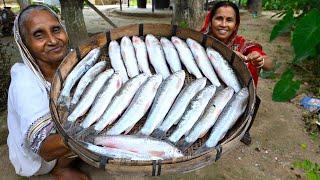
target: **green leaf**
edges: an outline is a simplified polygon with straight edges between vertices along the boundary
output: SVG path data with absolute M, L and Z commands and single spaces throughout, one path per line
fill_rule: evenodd
M 183 21 L 179 23 L 179 27 L 184 28 L 188 28 L 189 26 L 188 22 L 187 21 Z
M 281 34 L 285 32 L 289 32 L 291 27 L 292 27 L 295 21 L 294 19 L 293 12 L 292 10 L 288 10 L 282 20 L 280 20 L 273 28 L 270 37 L 270 42 L 272 41 Z
M 297 91 L 299 90 L 301 82 L 299 81 L 295 81 L 293 80 L 294 74 L 291 69 L 288 69 L 287 71 L 283 73 L 280 80 L 276 83 L 273 91 L 272 98 L 274 101 L 281 102 L 287 101 L 295 97 Z
M 309 12 L 301 19 L 295 24 L 297 24 L 296 28 L 293 33 L 292 39 L 292 43 L 294 50 L 295 54 L 295 58 L 294 60 L 296 63 L 301 61 L 305 59 L 309 56 L 315 54 L 315 50 L 316 46 L 320 43 L 320 37 L 319 39 L 320 31 L 320 11 L 317 9 L 313 9 Z
M 280 67 L 282 63 L 275 62 L 274 68 L 272 70 L 268 71 L 262 70 L 260 73 L 260 77 L 264 79 L 275 79 L 276 77 L 275 71 Z
M 311 171 L 312 172 L 307 172 L 306 175 L 308 180 L 319 180 L 320 178 L 315 172 Z
M 281 76 L 281 79 L 284 80 L 288 80 L 288 81 L 293 79 L 294 75 L 294 71 L 293 73 L 292 69 L 288 68 Z
M 305 143 L 301 144 L 300 143 L 300 147 L 304 150 L 307 148 L 307 144 L 303 144 Z

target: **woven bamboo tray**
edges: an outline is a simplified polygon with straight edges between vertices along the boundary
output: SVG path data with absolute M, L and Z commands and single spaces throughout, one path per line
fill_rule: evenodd
M 174 25 L 162 24 L 136 24 L 113 29 L 105 33 L 101 33 L 94 36 L 87 42 L 68 54 L 56 72 L 52 85 L 50 95 L 50 107 L 53 119 L 56 125 L 58 132 L 63 136 L 65 141 L 74 153 L 76 153 L 82 160 L 95 167 L 105 169 L 108 173 L 117 175 L 121 174 L 130 175 L 153 176 L 168 174 L 189 172 L 209 165 L 219 159 L 221 155 L 231 150 L 235 147 L 239 145 L 241 139 L 253 120 L 253 116 L 259 107 L 256 104 L 256 93 L 252 78 L 246 66 L 236 54 L 219 41 L 212 37 L 190 29 L 180 28 Z M 124 36 L 144 36 L 147 34 L 152 34 L 159 37 L 167 37 L 176 36 L 182 39 L 192 38 L 200 43 L 205 47 L 212 47 L 222 54 L 229 62 L 240 80 L 242 87 L 248 87 L 249 91 L 249 101 L 245 113 L 240 117 L 235 125 L 228 132 L 224 139 L 220 141 L 220 145 L 200 154 L 193 154 L 205 141 L 208 137 L 208 134 L 194 143 L 187 151 L 185 157 L 160 161 L 136 161 L 120 159 L 109 159 L 103 156 L 98 155 L 86 149 L 72 137 L 68 136 L 62 126 L 67 117 L 68 112 L 57 104 L 57 100 L 64 81 L 71 70 L 90 50 L 96 47 L 100 47 L 104 50 L 99 60 L 107 60 L 109 69 L 111 66 L 108 56 L 107 48 L 111 40 L 120 40 Z M 133 129 L 130 133 L 134 133 L 139 130 L 145 120 L 145 116 Z M 195 79 L 194 77 L 186 72 L 186 77 L 185 84 Z

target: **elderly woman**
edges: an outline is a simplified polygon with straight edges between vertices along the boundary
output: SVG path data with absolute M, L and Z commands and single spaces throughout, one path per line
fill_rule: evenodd
M 39 5 L 33 5 L 24 9 L 16 18 L 14 25 L 14 36 L 22 58 L 23 63 L 15 63 L 11 69 L 11 81 L 8 96 L 8 125 L 9 133 L 7 141 L 9 149 L 9 158 L 14 167 L 17 174 L 23 176 L 29 176 L 46 174 L 50 172 L 58 179 L 89 179 L 84 173 L 71 167 L 70 163 L 72 160 L 68 156 L 71 152 L 65 145 L 60 135 L 56 134 L 53 121 L 52 121 L 49 108 L 49 94 L 50 84 L 53 78 L 55 72 L 61 62 L 68 52 L 68 37 L 56 14 L 50 9 L 45 6 Z
M 213 7 L 206 17 L 204 24 L 201 30 L 202 32 L 213 36 L 222 42 L 239 55 L 246 64 L 252 75 L 255 85 L 257 87 L 259 73 L 261 69 L 266 70 L 270 70 L 273 68 L 273 64 L 271 60 L 265 53 L 262 49 L 262 47 L 260 44 L 253 42 L 247 40 L 242 36 L 237 35 L 238 30 L 240 23 L 240 19 L 239 10 L 237 6 L 233 3 L 228 1 L 218 1 Z

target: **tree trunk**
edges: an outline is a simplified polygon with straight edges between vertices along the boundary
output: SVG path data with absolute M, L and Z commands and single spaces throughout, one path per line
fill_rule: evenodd
M 24 9 L 26 7 L 31 4 L 30 0 L 17 0 L 18 3 L 20 7 L 20 10 Z
M 68 33 L 71 47 L 75 48 L 76 47 L 82 42 L 88 39 L 88 35 L 84 20 L 82 9 L 83 9 L 83 0 L 60 0 L 61 8 L 61 12 L 62 16 L 65 21 L 66 29 Z
M 261 15 L 262 7 L 262 0 L 248 0 L 247 3 L 248 11 L 254 15 Z
M 173 13 L 172 24 L 180 25 L 185 26 L 185 25 L 192 29 L 200 30 L 204 17 L 205 14 L 204 7 L 205 4 L 203 0 L 172 0 L 173 9 Z

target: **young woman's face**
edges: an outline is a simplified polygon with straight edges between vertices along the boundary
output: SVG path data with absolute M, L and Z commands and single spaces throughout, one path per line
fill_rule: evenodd
M 218 8 L 216 12 L 213 16 L 211 24 L 212 26 L 211 25 L 213 36 L 215 37 L 226 44 L 227 44 L 229 39 L 232 34 L 236 29 L 236 15 L 232 7 L 228 6 L 223 6 L 219 8 Z
M 39 67 L 45 64 L 55 66 L 60 64 L 60 63 L 66 55 L 68 51 L 68 46 L 67 48 L 68 41 L 68 37 L 65 31 L 58 21 L 50 12 L 43 10 L 39 11 L 30 12 L 29 16 L 24 25 L 25 31 L 26 32 L 25 37 L 26 45 L 33 56 L 38 63 Z

